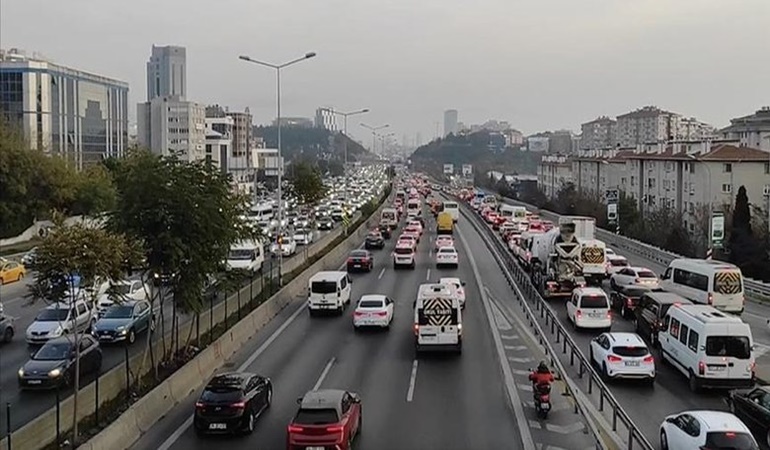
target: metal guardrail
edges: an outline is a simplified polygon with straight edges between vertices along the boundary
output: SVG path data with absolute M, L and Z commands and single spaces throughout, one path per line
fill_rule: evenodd
M 603 229 L 597 228 L 596 233 L 597 238 L 608 243 L 612 243 L 612 246 L 632 253 L 649 261 L 657 263 L 667 267 L 672 260 L 685 257 L 628 237 L 617 234 Z M 745 294 L 749 297 L 764 299 L 770 299 L 770 284 L 748 278 L 744 278 L 744 288 Z M 538 211 L 541 216 L 548 220 L 557 221 L 560 215 L 551 211 L 541 209 L 534 205 L 504 197 L 503 202 L 510 204 L 524 206 L 532 210 Z
M 511 287 L 518 295 L 516 296 L 530 326 L 535 329 L 535 333 L 539 338 L 539 343 L 546 348 L 546 354 L 550 356 L 552 364 L 561 374 L 566 374 L 564 367 L 555 355 L 553 347 L 544 337 L 545 335 L 530 305 L 534 305 L 537 312 L 555 338 L 555 344 L 561 344 L 563 355 L 569 354 L 570 367 L 578 364 L 578 378 L 583 379 L 587 376 L 587 386 L 589 398 L 593 398 L 594 389 L 599 389 L 598 410 L 603 413 L 608 406 L 611 410 L 611 431 L 618 435 L 619 426 L 625 427 L 628 450 L 655 450 L 654 446 L 650 443 L 630 417 L 624 410 L 561 323 L 556 314 L 533 286 L 528 276 L 514 259 L 502 242 L 474 211 L 470 210 L 464 202 L 460 202 L 466 217 L 484 238 L 502 269 Z M 577 397 L 573 395 L 576 412 L 588 418 Z M 582 390 L 569 381 L 567 385 L 570 393 Z M 597 445 L 601 445 L 601 439 L 597 436 Z

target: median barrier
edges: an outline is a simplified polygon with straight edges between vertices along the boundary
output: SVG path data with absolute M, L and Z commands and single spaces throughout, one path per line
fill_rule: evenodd
M 205 384 L 211 376 L 218 369 L 266 324 L 288 305 L 303 302 L 309 279 L 318 271 L 339 267 L 351 249 L 358 248 L 362 239 L 366 236 L 371 225 L 371 220 L 362 224 L 342 242 L 291 280 L 284 287 L 241 320 L 194 358 L 145 396 L 154 400 L 146 400 L 142 399 L 133 404 L 110 425 L 80 447 L 87 450 L 114 450 L 130 448 L 146 430 L 143 426 L 155 424 L 165 416 L 169 410 Z M 186 324 L 180 325 L 179 335 L 184 337 L 194 321 L 190 321 Z M 383 204 L 372 216 L 377 217 L 386 204 Z M 158 408 L 156 402 L 162 399 L 166 399 L 164 404 Z M 221 307 L 221 314 L 225 315 L 222 303 L 216 306 Z M 14 450 L 16 450 L 16 434 L 14 434 Z M 202 332 L 204 321 L 200 323 Z M 24 450 L 28 447 L 17 447 Z

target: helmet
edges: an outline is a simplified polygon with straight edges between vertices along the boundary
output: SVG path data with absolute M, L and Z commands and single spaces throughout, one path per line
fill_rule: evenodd
M 538 372 L 545 373 L 550 372 L 550 370 L 546 361 L 541 361 L 538 366 Z

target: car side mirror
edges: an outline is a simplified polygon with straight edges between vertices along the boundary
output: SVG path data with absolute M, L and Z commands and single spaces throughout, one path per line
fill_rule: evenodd
M 668 418 L 666 418 L 665 422 L 670 423 L 675 423 L 675 419 L 670 417 Z
M 466 286 L 466 282 L 464 281 L 462 281 L 461 284 L 462 286 Z
M 296 403 L 301 405 L 303 399 L 300 397 L 296 399 Z

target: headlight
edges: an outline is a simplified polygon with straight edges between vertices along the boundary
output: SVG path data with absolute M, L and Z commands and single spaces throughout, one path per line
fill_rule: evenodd
M 61 327 L 57 327 L 49 332 L 51 335 L 58 336 L 62 334 L 63 330 Z
M 23 368 L 20 368 L 18 372 L 18 375 L 20 378 L 24 376 L 24 372 L 25 373 Z
M 125 326 L 118 326 L 116 329 L 116 331 L 121 332 L 125 330 Z
M 53 378 L 57 377 L 61 375 L 61 369 L 57 368 L 52 370 L 48 373 L 48 376 Z

